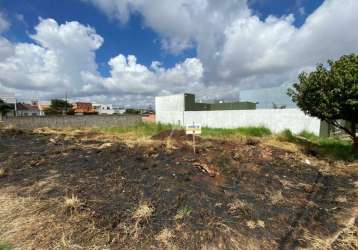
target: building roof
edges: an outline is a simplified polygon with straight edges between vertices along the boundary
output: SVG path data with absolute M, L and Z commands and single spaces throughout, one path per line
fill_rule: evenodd
M 38 106 L 33 105 L 29 104 L 21 103 L 17 103 L 16 108 L 17 106 L 17 110 L 22 110 L 35 111 L 39 111 L 39 110 Z

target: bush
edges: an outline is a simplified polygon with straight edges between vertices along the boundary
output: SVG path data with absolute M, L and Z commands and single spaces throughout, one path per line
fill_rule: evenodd
M 267 128 L 265 127 L 241 127 L 232 129 L 216 128 L 210 128 L 206 127 L 202 129 L 202 135 L 205 137 L 217 137 L 222 138 L 236 136 L 250 136 L 261 137 L 271 135 L 271 131 Z
M 293 142 L 295 141 L 295 137 L 289 129 L 285 129 L 285 130 L 278 134 L 278 136 L 277 136 L 280 141 L 286 141 Z
M 300 133 L 298 135 L 306 139 L 313 141 L 317 141 L 319 138 L 319 137 L 312 133 L 304 130 L 305 131 L 303 131 Z

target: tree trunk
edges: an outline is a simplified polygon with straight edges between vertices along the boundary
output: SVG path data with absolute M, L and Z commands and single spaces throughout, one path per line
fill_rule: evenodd
M 352 138 L 353 142 L 353 148 L 358 151 L 358 139 L 356 131 L 356 123 L 352 122 L 351 125 Z
M 353 147 L 357 152 L 358 150 L 358 137 L 354 137 L 353 140 Z

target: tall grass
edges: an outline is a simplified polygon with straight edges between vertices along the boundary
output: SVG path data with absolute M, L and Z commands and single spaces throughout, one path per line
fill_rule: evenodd
M 205 137 L 220 138 L 224 138 L 238 136 L 250 136 L 261 137 L 271 135 L 271 131 L 268 128 L 260 126 L 262 127 L 242 127 L 230 129 L 216 128 L 210 128 L 206 127 L 202 129 L 202 136 Z
M 358 153 L 352 146 L 352 142 L 348 140 L 343 140 L 343 139 L 328 137 L 330 138 L 325 138 L 319 137 L 312 133 L 305 131 L 303 131 L 297 135 L 293 135 L 290 130 L 286 130 L 277 135 L 277 138 L 282 141 L 287 141 L 295 143 L 304 147 L 304 148 L 308 153 L 326 156 L 332 158 L 336 160 L 343 160 L 352 161 L 358 159 Z
M 172 125 L 163 124 L 159 123 L 158 124 L 154 123 L 146 123 L 142 122 L 137 124 L 128 126 L 107 128 L 97 129 L 98 130 L 103 132 L 114 133 L 123 134 L 127 133 L 131 133 L 137 136 L 152 136 L 161 132 L 173 129 Z

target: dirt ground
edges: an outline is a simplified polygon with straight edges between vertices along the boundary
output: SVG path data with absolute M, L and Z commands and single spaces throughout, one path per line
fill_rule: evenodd
M 305 155 L 300 149 L 289 143 L 273 143 L 263 140 L 248 138 L 229 140 L 197 139 L 197 154 L 193 153 L 191 139 L 186 136 L 183 131 L 165 132 L 148 139 L 131 139 L 85 131 L 39 131 L 32 133 L 4 129 L 0 133 L 0 242 L 7 242 L 15 249 L 324 249 L 358 249 L 357 199 L 358 195 L 358 163 L 326 160 L 317 156 Z

